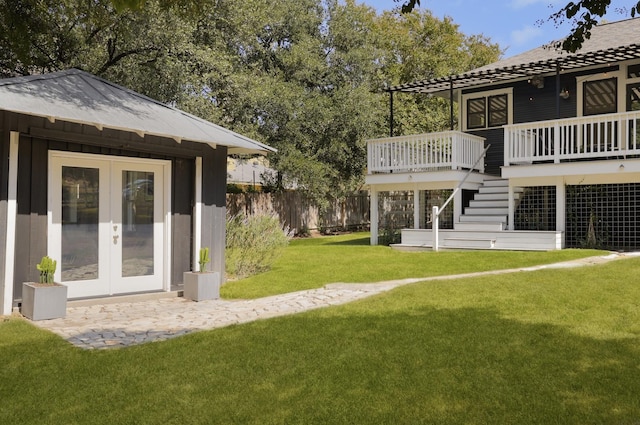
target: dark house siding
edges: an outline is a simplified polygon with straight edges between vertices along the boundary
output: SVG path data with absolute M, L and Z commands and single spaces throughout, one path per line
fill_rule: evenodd
M 54 150 L 142 158 L 170 160 L 172 164 L 171 184 L 172 190 L 171 208 L 172 216 L 171 276 L 170 281 L 173 287 L 182 281 L 182 273 L 191 269 L 192 225 L 192 213 L 194 201 L 195 156 L 201 156 L 209 177 L 202 184 L 211 193 L 205 199 L 207 207 L 215 207 L 216 217 L 225 216 L 226 166 L 226 147 L 219 146 L 215 149 L 205 144 L 183 141 L 180 145 L 171 139 L 152 136 L 140 137 L 133 133 L 106 129 L 99 131 L 95 127 L 72 123 L 60 122 L 51 123 L 46 119 L 4 112 L 0 112 L 0 124 L 2 128 L 0 150 L 4 158 L 8 157 L 9 131 L 20 131 L 16 232 L 18 236 L 15 247 L 14 300 L 21 299 L 22 282 L 38 279 L 35 266 L 47 252 L 47 208 L 48 150 Z M 0 169 L 3 184 L 0 188 L 0 218 L 6 220 L 7 172 L 4 162 Z M 215 236 L 224 238 L 224 224 L 217 226 Z M 222 258 L 224 258 L 224 241 L 222 244 Z
M 513 124 L 577 117 L 576 78 L 583 75 L 595 74 L 605 71 L 605 68 L 560 75 L 559 84 L 556 80 L 556 76 L 548 76 L 544 78 L 544 88 L 538 88 L 523 80 L 510 85 L 505 84 L 464 91 L 464 94 L 473 93 L 481 93 L 487 91 L 513 87 L 513 110 L 509 111 L 512 115 Z M 469 133 L 485 137 L 486 143 L 491 145 L 486 158 L 486 172 L 495 175 L 500 175 L 500 168 L 504 163 L 504 133 L 501 127 L 492 129 L 468 131 Z M 561 89 L 569 90 L 569 99 L 563 99 L 558 96 Z M 612 71 L 616 66 L 606 69 Z
M 514 124 L 574 117 L 576 116 L 576 90 L 575 75 L 561 75 L 560 80 L 560 89 L 566 88 L 570 94 L 569 99 L 563 99 L 559 97 L 559 90 L 556 89 L 556 84 L 555 77 L 546 77 L 544 80 L 544 88 L 537 88 L 533 86 L 525 81 L 520 82 L 514 86 L 513 113 L 513 120 Z

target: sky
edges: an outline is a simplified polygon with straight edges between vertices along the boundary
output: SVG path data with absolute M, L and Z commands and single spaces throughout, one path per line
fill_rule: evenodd
M 497 43 L 504 51 L 503 58 L 510 57 L 558 39 L 564 38 L 571 30 L 571 23 L 566 23 L 557 29 L 553 21 L 548 21 L 549 16 L 568 4 L 570 0 L 421 0 L 421 9 L 426 9 L 432 11 L 433 15 L 441 19 L 446 16 L 452 18 L 453 22 L 458 25 L 461 32 L 468 36 L 481 34 L 489 38 L 493 43 Z M 610 22 L 628 18 L 630 14 L 616 11 L 615 9 L 625 7 L 629 10 L 632 5 L 636 4 L 638 0 L 613 0 L 605 19 Z M 392 0 L 357 0 L 376 8 L 379 12 L 392 9 L 403 3 L 396 3 Z M 544 21 L 540 25 L 537 21 Z

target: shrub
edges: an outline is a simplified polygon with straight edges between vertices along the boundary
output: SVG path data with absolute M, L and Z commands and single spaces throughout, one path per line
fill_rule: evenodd
M 380 227 L 379 244 L 388 246 L 393 244 L 397 244 L 401 242 L 401 229 L 403 226 L 399 223 L 394 218 L 393 214 L 388 213 L 383 216 L 382 223 Z
M 226 249 L 225 253 L 226 271 L 229 276 L 242 278 L 269 270 L 271 266 L 288 244 L 291 237 L 289 230 L 284 228 L 280 223 L 278 216 L 274 214 L 245 216 L 240 214 L 228 217 L 226 228 Z

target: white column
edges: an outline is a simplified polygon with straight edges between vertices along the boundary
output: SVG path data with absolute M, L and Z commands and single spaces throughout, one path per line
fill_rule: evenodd
M 378 206 L 378 192 L 375 187 L 371 187 L 370 192 L 370 241 L 371 245 L 378 245 L 378 220 L 379 222 L 378 213 L 379 215 Z
M 508 192 L 508 217 L 507 230 L 515 230 L 514 222 L 515 216 L 515 207 L 514 192 L 514 188 L 509 181 Z
M 564 182 L 562 178 L 556 185 L 556 231 L 565 231 L 566 229 L 565 225 L 566 217 L 566 187 Z
M 192 271 L 198 271 L 199 251 L 201 247 L 202 229 L 202 157 L 197 157 L 195 161 L 195 190 L 194 197 L 193 220 L 193 240 Z
M 435 252 L 439 250 L 439 209 L 437 206 L 433 206 L 432 211 L 432 233 L 433 239 L 432 248 Z
M 414 194 L 414 206 L 413 204 L 414 212 L 414 229 L 419 229 L 420 227 L 420 190 L 416 189 L 415 188 L 413 192 Z
M 460 217 L 462 214 L 462 206 L 463 204 L 462 199 L 462 195 L 463 189 L 459 189 L 454 195 L 453 202 L 453 209 L 454 213 L 453 217 L 454 221 L 454 224 L 460 221 Z
M 15 246 L 16 215 L 17 213 L 17 179 L 19 132 L 10 132 L 8 187 L 8 195 L 6 229 L 5 264 L 5 272 L 4 281 L 0 283 L 0 295 L 2 296 L 1 315 L 7 315 L 11 314 L 13 299 Z

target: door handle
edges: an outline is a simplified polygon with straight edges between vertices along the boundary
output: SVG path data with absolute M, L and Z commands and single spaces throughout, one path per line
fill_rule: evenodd
M 117 245 L 118 241 L 119 235 L 115 234 L 117 235 L 113 235 L 113 244 L 116 245 Z

